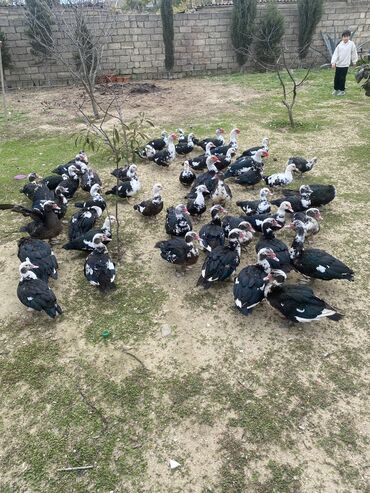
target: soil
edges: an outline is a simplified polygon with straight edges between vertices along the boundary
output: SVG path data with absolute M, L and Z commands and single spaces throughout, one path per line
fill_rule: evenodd
M 155 220 L 149 222 L 135 213 L 132 204 L 150 196 L 153 183 L 162 182 L 165 208 L 185 201 L 186 191 L 177 180 L 184 160 L 178 157 L 169 169 L 157 167 L 152 163 L 139 163 L 139 174 L 143 187 L 138 197 L 119 205 L 119 219 L 137 230 L 141 239 L 136 254 L 148 268 L 150 280 L 167 291 L 167 300 L 155 321 L 157 330 L 149 338 L 135 344 L 134 352 L 150 371 L 168 374 L 176 370 L 183 374 L 222 367 L 228 354 L 232 354 L 234 370 L 251 365 L 268 350 L 274 350 L 283 356 L 289 354 L 289 341 L 301 339 L 314 343 L 317 359 L 322 348 L 329 353 L 338 351 L 344 340 L 356 347 L 365 336 L 365 329 L 354 322 L 353 314 L 363 309 L 365 274 L 360 271 L 360 264 L 368 257 L 353 259 L 349 247 L 357 242 L 363 226 L 361 221 L 352 222 L 350 228 L 343 230 L 340 226 L 326 227 L 324 219 L 319 235 L 314 241 L 314 246 L 328 250 L 359 271 L 356 283 L 315 281 L 314 287 L 316 294 L 334 304 L 347 315 L 339 324 L 324 320 L 307 328 L 289 327 L 265 302 L 258 306 L 251 317 L 245 318 L 233 308 L 232 283 L 215 286 L 206 294 L 195 286 L 204 257 L 184 276 L 177 277 L 172 265 L 165 263 L 153 247 L 156 242 L 166 238 L 164 227 L 165 211 Z M 142 486 L 145 492 L 181 492 L 202 493 L 209 490 L 220 472 L 222 461 L 219 442 L 226 433 L 239 441 L 243 430 L 226 427 L 228 415 L 221 416 L 215 427 L 201 425 L 188 418 L 177 428 L 169 427 L 162 435 L 158 435 L 147 454 L 148 471 L 146 480 Z M 260 98 L 261 94 L 249 89 L 205 79 L 187 79 L 155 82 L 155 91 L 132 92 L 132 83 L 123 86 L 119 98 L 128 119 L 142 111 L 155 121 L 155 130 L 167 128 L 169 119 L 188 131 L 206 116 L 210 123 L 210 131 L 223 123 L 217 119 L 223 110 L 234 114 L 235 124 L 249 116 L 240 104 Z M 305 493 L 316 491 L 324 493 L 354 491 L 343 485 L 339 472 L 326 464 L 326 454 L 319 449 L 312 438 L 314 426 L 330 420 L 330 411 L 322 410 L 313 417 L 307 429 L 296 432 L 297 442 L 305 443 L 296 454 L 280 448 L 268 451 L 254 465 L 261 470 L 260 481 L 266 474 L 266 465 L 270 457 L 292 465 L 307 464 L 298 491 Z M 299 134 L 286 135 L 283 131 L 275 131 L 271 140 L 271 157 L 266 164 L 267 171 L 282 169 L 289 153 L 294 154 L 294 149 L 305 149 L 306 156 L 319 155 L 319 162 L 304 182 L 315 181 L 323 171 L 335 168 L 338 198 L 323 211 L 339 217 L 346 212 L 346 201 L 341 198 L 341 190 L 351 191 L 356 188 L 331 159 L 341 151 L 341 138 L 332 143 L 331 153 L 326 152 L 329 134 L 310 133 L 303 144 Z M 70 87 L 29 92 L 25 91 L 9 94 L 10 107 L 31 114 L 33 130 L 43 132 L 67 131 L 72 124 L 76 130 L 76 108 L 83 98 L 82 90 Z M 59 321 L 53 323 L 40 316 L 40 325 L 49 326 L 63 349 L 65 363 L 79 356 L 103 369 L 109 364 L 111 377 L 118 381 L 126 376 L 138 363 L 127 357 L 122 365 L 122 353 L 119 347 L 106 349 L 90 344 L 73 325 L 73 313 L 66 313 Z M 17 273 L 15 234 L 0 249 L 0 289 L 9 295 L 0 298 L 0 316 L 4 319 L 19 321 L 26 341 L 32 335 L 27 332 L 27 313 L 16 297 Z M 64 286 L 82 269 L 83 257 L 67 252 L 57 245 L 54 249 L 60 264 L 60 279 L 52 284 L 62 306 Z M 240 149 L 259 144 L 265 132 L 256 122 L 240 139 Z M 245 190 L 230 182 L 233 194 L 232 204 L 228 208 L 229 214 L 240 214 L 235 201 L 257 197 L 257 190 Z M 253 243 L 243 254 L 240 268 L 256 261 Z M 353 127 L 347 127 L 343 135 L 355 145 L 363 143 Z M 184 461 L 177 472 L 169 473 L 168 460 L 181 456 Z M 102 168 L 101 175 L 106 190 L 115 183 L 107 168 Z M 351 412 L 349 403 L 338 399 L 337 413 Z M 118 283 L 125 282 L 125 263 L 118 266 Z M 163 324 L 171 327 L 171 335 L 165 338 L 160 331 Z M 107 92 L 98 96 L 102 105 L 112 96 Z M 291 232 L 283 232 L 281 237 L 289 243 L 292 238 Z M 209 221 L 208 210 L 195 229 Z M 24 218 L 14 218 L 14 233 Z M 290 280 L 297 281 L 299 276 L 293 273 Z M 60 239 L 62 245 L 66 238 L 65 232 Z M 80 191 L 75 199 L 85 197 Z M 360 426 L 362 412 L 356 424 Z M 234 374 L 231 378 L 237 386 Z

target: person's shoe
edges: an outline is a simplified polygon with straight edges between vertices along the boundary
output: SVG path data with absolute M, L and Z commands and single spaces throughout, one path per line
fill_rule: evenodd
M 337 90 L 333 90 L 332 93 L 333 97 L 334 96 L 338 95 L 338 91 Z
M 337 94 L 339 96 L 344 96 L 345 95 L 345 91 L 338 91 Z

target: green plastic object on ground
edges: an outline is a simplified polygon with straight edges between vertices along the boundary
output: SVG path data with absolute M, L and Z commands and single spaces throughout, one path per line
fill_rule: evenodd
M 110 331 L 108 330 L 104 330 L 101 334 L 101 336 L 105 339 L 107 339 L 110 335 Z

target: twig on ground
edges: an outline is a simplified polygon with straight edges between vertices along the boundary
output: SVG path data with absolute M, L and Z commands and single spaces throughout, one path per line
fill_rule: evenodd
M 93 469 L 94 467 L 93 465 L 89 465 L 87 466 L 83 466 L 73 467 L 57 469 L 57 472 L 65 472 L 76 471 L 80 471 L 84 470 Z
M 108 427 L 108 422 L 107 418 L 103 415 L 102 411 L 99 409 L 93 404 L 90 401 L 84 393 L 79 385 L 78 384 L 78 389 L 80 396 L 81 394 L 82 399 L 86 405 L 92 409 L 96 414 L 98 414 L 103 424 L 103 428 L 102 432 L 103 432 L 107 431 Z

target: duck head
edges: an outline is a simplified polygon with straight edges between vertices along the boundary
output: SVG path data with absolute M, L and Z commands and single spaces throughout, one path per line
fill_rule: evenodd
M 219 160 L 217 156 L 212 155 L 208 157 L 207 156 L 206 164 L 209 172 L 210 171 L 214 171 L 217 173 L 218 171 L 217 167 L 215 165 L 216 162 L 219 162 Z
M 260 199 L 263 200 L 267 199 L 268 196 L 273 196 L 273 194 L 270 190 L 269 188 L 265 187 L 260 190 Z
M 37 275 L 33 272 L 34 269 L 38 269 L 39 267 L 31 262 L 29 258 L 27 256 L 26 260 L 19 265 L 19 269 L 20 279 L 21 281 L 27 279 L 37 279 Z
M 100 194 L 101 190 L 101 186 L 97 183 L 93 185 L 90 190 L 90 195 L 93 197 Z
M 312 217 L 318 221 L 323 219 L 321 215 L 320 210 L 317 208 L 310 208 L 306 210 L 306 215 L 310 217 Z
M 154 184 L 152 191 L 153 196 L 157 196 L 160 195 L 161 190 L 163 190 L 163 187 L 161 183 L 158 183 Z
M 294 213 L 294 211 L 292 207 L 290 202 L 288 201 L 284 201 L 280 204 L 279 209 L 279 210 L 287 212 Z
M 190 231 L 186 233 L 184 238 L 186 242 L 187 243 L 191 243 L 195 240 L 199 241 L 199 236 L 196 232 L 192 231 Z
M 271 271 L 263 280 L 268 282 L 273 285 L 280 285 L 284 283 L 287 278 L 287 276 L 285 272 L 279 269 L 272 269 Z

